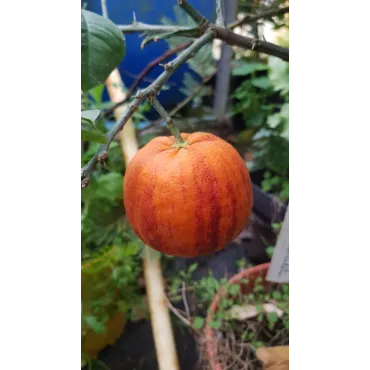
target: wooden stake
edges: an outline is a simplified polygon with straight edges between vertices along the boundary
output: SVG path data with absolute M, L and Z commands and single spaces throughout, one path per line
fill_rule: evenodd
M 158 364 L 160 370 L 180 370 L 179 366 L 174 338 L 171 323 L 169 311 L 167 305 L 165 294 L 165 289 L 159 256 L 152 252 L 149 247 L 145 246 L 145 251 L 143 261 L 145 283 L 150 312 L 152 329 L 157 356 Z M 130 162 L 138 150 L 138 144 L 132 119 L 130 119 L 119 134 L 121 146 L 126 164 Z M 112 102 L 116 103 L 121 101 L 125 98 L 125 94 L 122 88 L 123 84 L 118 70 L 114 70 L 108 78 L 106 82 L 108 93 Z M 115 118 L 118 119 L 126 108 L 125 105 L 115 108 Z

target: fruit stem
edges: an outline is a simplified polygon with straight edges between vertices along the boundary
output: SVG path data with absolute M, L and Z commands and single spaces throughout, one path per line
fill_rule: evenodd
M 173 147 L 178 149 L 181 148 L 185 148 L 189 146 L 189 143 L 184 140 L 181 136 L 180 132 L 176 126 L 174 124 L 172 119 L 160 103 L 156 97 L 151 97 L 153 98 L 149 99 L 150 102 L 164 120 L 166 121 L 167 127 L 175 139 L 175 143 Z
M 166 120 L 167 126 L 169 130 L 174 137 L 175 139 L 175 143 L 173 146 L 173 147 L 178 148 L 184 147 L 185 148 L 189 146 L 189 143 L 184 140 L 181 136 L 180 132 L 177 128 L 173 123 L 172 119 L 169 116 Z

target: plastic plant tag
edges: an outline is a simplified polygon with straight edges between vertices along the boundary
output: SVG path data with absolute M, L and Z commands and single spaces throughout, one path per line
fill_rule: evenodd
M 271 262 L 271 263 L 266 279 L 268 281 L 279 283 L 289 283 L 289 206 L 288 206 L 280 233 L 279 234 L 277 242 Z

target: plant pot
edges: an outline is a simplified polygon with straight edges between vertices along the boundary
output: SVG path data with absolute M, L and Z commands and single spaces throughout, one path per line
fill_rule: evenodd
M 264 178 L 264 173 L 268 170 L 264 168 L 262 169 L 250 171 L 250 175 L 252 183 L 253 197 L 254 200 L 253 211 L 266 222 L 269 224 L 276 222 L 276 223 L 283 222 L 286 211 L 287 206 L 286 202 L 282 202 L 279 198 L 273 195 L 262 190 L 262 182 Z
M 114 266 L 114 258 L 115 248 L 112 248 L 102 255 L 82 264 L 81 269 L 81 298 L 83 310 L 83 316 L 94 315 L 92 302 L 104 296 L 109 283 Z M 104 324 L 104 332 L 100 333 L 96 333 L 92 328 L 87 328 L 82 335 L 82 352 L 91 359 L 95 359 L 100 351 L 107 346 L 114 344 L 121 335 L 124 329 L 125 320 L 124 313 L 117 309 L 118 295 L 114 295 L 111 299 L 106 302 L 102 307 L 102 312 L 109 317 Z
M 217 359 L 217 344 L 218 340 L 216 337 L 216 333 L 209 325 L 218 309 L 220 300 L 226 293 L 221 289 L 215 296 L 211 304 L 206 320 L 205 330 L 206 352 L 210 369 L 215 370 L 224 370 L 221 364 Z M 265 263 L 242 271 L 238 274 L 232 277 L 229 281 L 229 285 L 238 284 L 240 285 L 240 290 L 243 295 L 247 295 L 253 291 L 254 284 L 257 277 L 261 277 L 263 281 L 262 285 L 266 288 L 270 285 L 265 279 L 270 265 L 270 263 Z M 248 284 L 240 283 L 239 282 L 244 279 L 248 279 Z

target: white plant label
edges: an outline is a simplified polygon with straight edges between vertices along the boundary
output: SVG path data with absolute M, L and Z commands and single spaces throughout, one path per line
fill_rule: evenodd
M 289 206 L 288 206 L 282 227 L 280 232 L 278 238 L 267 276 L 266 280 L 273 282 L 280 283 L 289 283 Z

